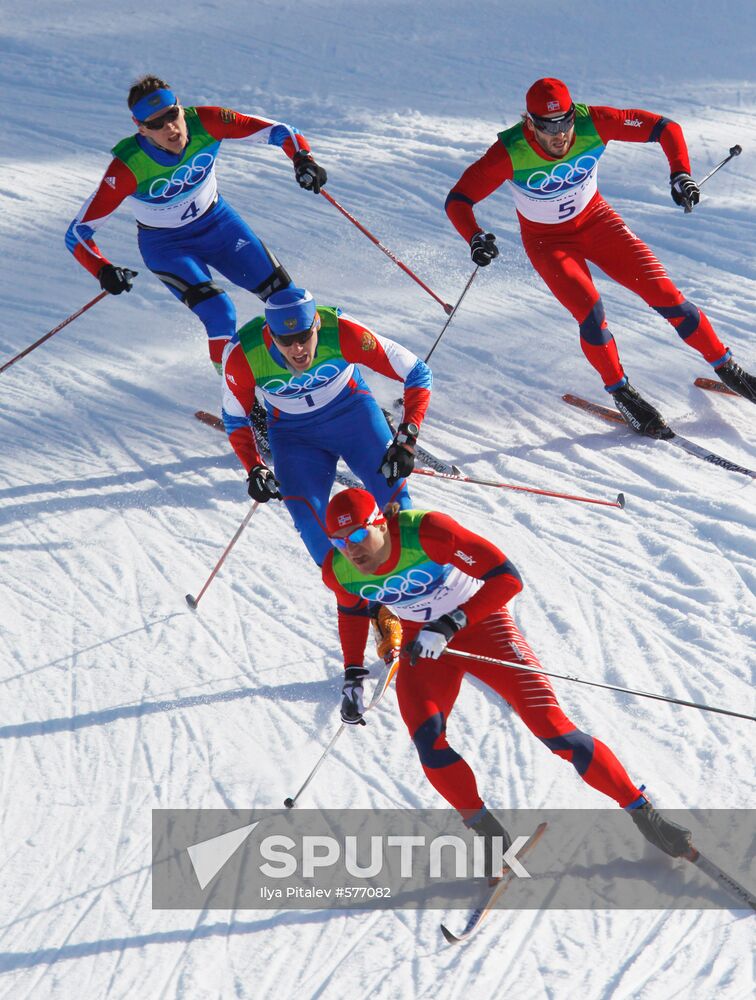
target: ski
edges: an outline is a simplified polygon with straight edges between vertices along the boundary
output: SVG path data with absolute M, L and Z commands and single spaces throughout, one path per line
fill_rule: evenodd
M 662 439 L 681 448 L 690 454 L 712 465 L 756 479 L 756 472 L 732 462 L 685 438 L 669 429 L 669 435 Z M 623 418 L 618 411 L 571 394 L 561 396 L 565 402 L 598 416 L 611 423 L 627 426 Z M 644 435 L 640 435 L 646 440 L 655 440 Z
M 722 394 L 737 397 L 740 395 L 720 381 L 703 377 L 699 377 L 694 380 L 694 385 L 703 389 Z
M 415 457 L 426 467 L 432 469 L 440 473 L 451 475 L 461 475 L 461 471 L 458 466 L 436 456 L 421 445 L 416 443 L 415 450 Z M 383 413 L 388 423 L 392 434 L 396 434 L 396 429 L 392 415 L 388 410 L 383 409 Z
M 267 460 L 271 460 L 270 448 L 267 436 L 267 429 L 262 427 L 259 420 L 255 419 L 253 410 L 252 421 L 259 449 L 261 453 Z M 194 415 L 199 421 L 220 431 L 225 433 L 225 428 L 222 419 L 216 415 L 199 409 Z M 336 472 L 336 481 L 347 487 L 363 488 L 362 484 L 356 479 L 344 473 Z
M 700 870 L 713 879 L 729 893 L 734 899 L 752 909 L 756 910 L 756 896 L 733 878 L 707 857 L 702 854 L 692 845 L 688 854 L 684 855 L 685 859 L 697 866 Z
M 447 942 L 451 944 L 460 943 L 469 939 L 478 929 L 510 885 L 517 880 L 517 876 L 511 870 L 507 869 L 502 876 L 491 889 L 484 903 L 472 911 L 462 931 L 458 934 L 454 934 L 442 923 L 440 927 L 442 933 Z M 519 851 L 516 857 L 521 858 L 530 851 L 541 838 L 547 828 L 547 822 L 542 822 Z

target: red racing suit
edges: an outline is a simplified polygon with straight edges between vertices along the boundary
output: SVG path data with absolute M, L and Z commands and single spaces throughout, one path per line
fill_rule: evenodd
M 523 244 L 531 262 L 559 302 L 569 310 L 579 324 L 581 349 L 610 392 L 626 383 L 613 336 L 607 326 L 604 308 L 587 263 L 594 263 L 616 281 L 637 294 L 673 326 L 682 339 L 715 367 L 730 357 L 728 351 L 714 331 L 707 317 L 678 290 L 653 252 L 628 227 L 603 198 L 597 187 L 597 162 L 609 141 L 660 142 L 672 172 L 691 171 L 687 149 L 680 125 L 644 110 L 577 105 L 572 145 L 560 159 L 550 156 L 540 145 L 525 121 L 503 132 L 483 156 L 466 169 L 447 197 L 446 212 L 455 228 L 468 243 L 481 228 L 475 217 L 474 206 L 508 180 L 512 184 Z
M 403 621 L 403 647 L 396 685 L 400 711 L 417 750 L 423 770 L 433 786 L 469 823 L 483 807 L 473 770 L 447 742 L 446 727 L 465 673 L 477 677 L 499 694 L 549 750 L 572 763 L 584 781 L 626 807 L 641 795 L 612 751 L 599 740 L 579 730 L 561 708 L 547 676 L 442 654 L 438 660 L 422 658 L 410 666 L 406 648 L 427 621 L 460 607 L 469 623 L 450 640 L 449 648 L 537 668 L 541 665 L 505 606 L 523 588 L 520 575 L 505 555 L 493 544 L 442 513 L 405 510 L 390 519 L 391 556 L 369 576 L 350 569 L 345 555 L 332 549 L 323 563 L 323 581 L 337 597 L 338 625 L 345 666 L 363 664 L 369 621 L 362 612 L 368 598 L 387 605 Z M 413 550 L 411 568 L 406 568 L 402 542 Z M 428 586 L 420 583 L 432 577 Z

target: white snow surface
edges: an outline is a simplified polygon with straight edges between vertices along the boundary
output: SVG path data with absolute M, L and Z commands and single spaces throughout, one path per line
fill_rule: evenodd
M 207 360 L 204 329 L 143 267 L 126 207 L 97 236 L 106 255 L 141 272 L 131 294 L 105 300 L 0 377 L 0 649 L 2 798 L 0 808 L 0 996 L 11 998 L 529 998 L 746 998 L 753 989 L 754 920 L 742 912 L 500 912 L 465 948 L 448 948 L 438 931 L 440 912 L 216 911 L 189 913 L 151 910 L 151 809 L 156 807 L 275 808 L 298 787 L 337 725 L 341 667 L 332 601 L 282 507 L 260 509 L 193 615 L 183 594 L 197 591 L 248 509 L 243 472 L 222 435 L 193 421 L 194 409 L 219 410 L 220 382 Z M 113 143 L 131 131 L 124 96 L 134 77 L 150 70 L 169 79 L 186 103 L 217 103 L 297 124 L 330 174 L 328 190 L 446 300 L 455 301 L 472 269 L 466 249 L 442 212 L 445 194 L 459 175 L 523 109 L 525 90 L 537 76 L 560 75 L 580 101 L 659 111 L 683 124 L 697 177 L 740 142 L 744 152 L 706 185 L 700 208 L 685 216 L 669 200 L 667 164 L 659 147 L 613 144 L 601 162 L 601 189 L 751 371 L 756 365 L 756 150 L 755 15 L 751 0 L 674 0 L 658 5 L 457 2 L 204 2 L 177 6 L 37 0 L 26 9 L 2 0 L 0 235 L 0 360 L 7 360 L 99 291 L 62 244 L 69 221 L 101 177 Z M 479 275 L 433 358 L 435 387 L 423 441 L 476 476 L 606 498 L 625 492 L 627 511 L 418 478 L 411 483 L 417 506 L 442 509 L 497 541 L 520 569 L 527 585 L 512 611 L 546 668 L 753 713 L 755 539 L 753 483 L 570 409 L 559 397 L 569 390 L 605 403 L 600 382 L 579 351 L 576 326 L 532 271 L 520 244 L 510 196 L 502 189 L 477 209 L 480 222 L 498 234 L 502 258 Z M 325 201 L 299 189 L 280 150 L 228 141 L 218 162 L 220 188 L 303 285 L 424 356 L 444 322 L 443 310 Z M 661 807 L 746 808 L 753 805 L 753 726 L 744 721 L 555 681 L 564 708 L 582 728 L 606 740 Z M 691 383 L 709 369 L 642 300 L 596 276 L 627 372 L 681 433 L 743 465 L 755 467 L 753 408 L 746 402 L 704 393 Z M 531 736 L 492 692 L 466 681 L 449 726 L 450 741 L 472 762 L 490 808 L 599 807 L 607 803 Z M 391 692 L 367 729 L 347 733 L 305 796 L 317 807 L 437 807 L 444 804 L 423 777 Z M 637 842 L 638 863 L 649 878 L 688 868 Z M 242 322 L 261 311 L 253 295 L 230 289 Z M 718 859 L 754 886 L 747 858 Z M 397 387 L 377 378 L 370 382 L 385 403 Z

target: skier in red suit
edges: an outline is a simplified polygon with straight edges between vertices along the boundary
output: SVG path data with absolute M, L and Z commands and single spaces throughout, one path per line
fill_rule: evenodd
M 461 815 L 466 825 L 487 839 L 503 835 L 506 847 L 512 841 L 484 805 L 471 766 L 447 743 L 446 726 L 465 674 L 479 678 L 501 696 L 547 749 L 571 763 L 585 782 L 626 808 L 645 837 L 673 857 L 686 852 L 691 834 L 657 812 L 608 746 L 580 729 L 564 713 L 547 676 L 500 665 L 449 656 L 447 648 L 540 669 L 540 663 L 505 607 L 522 588 L 521 576 L 499 547 L 442 513 L 391 508 L 386 518 L 368 491 L 351 488 L 334 495 L 326 509 L 326 529 L 334 547 L 326 557 L 322 569 L 323 582 L 335 593 L 338 607 L 338 626 L 345 667 L 341 718 L 346 724 L 359 724 L 363 713 L 364 651 L 369 628 L 369 605 L 382 605 L 378 618 L 385 642 L 379 652 L 401 657 L 396 686 L 400 711 L 417 750 L 423 770 L 433 786 Z
M 529 259 L 557 299 L 570 311 L 580 326 L 580 345 L 588 361 L 597 370 L 621 414 L 634 430 L 654 436 L 669 434 L 662 416 L 629 383 L 618 355 L 617 345 L 607 325 L 603 305 L 587 263 L 597 264 L 606 274 L 641 297 L 675 328 L 680 337 L 705 358 L 726 385 L 756 403 L 756 379 L 733 361 L 730 350 L 720 340 L 706 315 L 680 293 L 653 252 L 632 232 L 598 192 L 597 163 L 609 141 L 659 142 L 669 162 L 672 199 L 689 210 L 699 202 L 699 189 L 691 176 L 687 147 L 679 125 L 662 116 L 637 109 L 626 110 L 574 104 L 565 83 L 550 77 L 536 81 L 526 94 L 527 113 L 518 124 L 501 132 L 486 153 L 466 170 L 447 197 L 446 212 L 458 232 L 470 244 L 472 261 L 485 267 L 498 255 L 495 234 L 484 232 L 475 218 L 474 206 L 508 180 L 514 197 L 524 246 Z

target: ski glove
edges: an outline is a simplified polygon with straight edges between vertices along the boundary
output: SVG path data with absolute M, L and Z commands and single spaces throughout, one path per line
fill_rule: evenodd
M 700 198 L 700 191 L 699 187 L 690 175 L 685 172 L 675 172 L 670 175 L 671 195 L 674 202 L 678 205 L 683 206 L 686 210 L 691 211 L 694 205 L 698 205 Z
M 499 251 L 496 245 L 496 236 L 492 233 L 477 232 L 473 237 L 470 243 L 472 261 L 477 265 L 482 267 L 486 266 L 499 255 Z
M 378 471 L 385 477 L 388 485 L 393 486 L 401 479 L 411 474 L 413 470 L 415 461 L 415 446 L 419 430 L 416 424 L 410 423 L 401 423 L 391 444 L 384 455 Z
M 247 481 L 249 496 L 257 502 L 263 504 L 274 498 L 278 500 L 282 499 L 278 481 L 271 470 L 265 464 L 257 464 L 250 470 Z
M 117 267 L 111 264 L 106 264 L 99 271 L 97 276 L 102 289 L 114 295 L 117 295 L 124 291 L 130 292 L 133 282 L 133 278 L 139 273 L 126 268 Z
M 295 154 L 293 160 L 294 168 L 297 181 L 301 187 L 307 190 L 311 190 L 318 195 L 327 182 L 327 174 L 324 168 L 318 165 L 308 152 L 301 150 Z
M 371 622 L 374 632 L 377 653 L 389 667 L 399 656 L 402 640 L 402 622 L 386 605 L 376 605 L 375 613 L 371 608 Z
M 342 722 L 348 725 L 366 725 L 363 716 L 365 711 L 363 693 L 363 679 L 369 675 L 369 671 L 363 667 L 353 666 L 347 666 L 344 673 L 344 684 L 342 690 L 342 700 L 340 713 Z
M 448 614 L 443 615 L 425 625 L 408 648 L 411 666 L 420 658 L 438 659 L 443 653 L 448 643 L 458 631 L 467 625 L 467 617 L 461 609 L 456 609 Z

